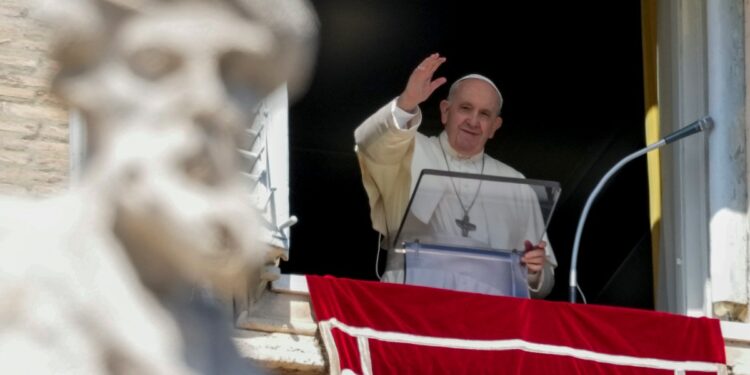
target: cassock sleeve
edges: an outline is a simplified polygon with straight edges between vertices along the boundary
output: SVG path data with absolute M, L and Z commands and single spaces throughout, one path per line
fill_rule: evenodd
M 368 196 L 373 227 L 377 231 L 384 234 L 390 238 L 394 235 L 409 199 L 411 180 L 411 164 L 414 152 L 416 131 L 421 120 L 421 111 L 417 113 L 409 123 L 408 129 L 402 129 L 398 126 L 393 114 L 395 103 L 395 98 L 363 122 L 355 131 L 355 148 L 361 171 L 364 187 Z
M 553 265 L 550 261 L 548 256 L 538 277 L 538 280 L 529 280 L 529 288 L 530 294 L 532 298 L 543 298 L 547 296 L 551 291 L 554 286 L 555 281 L 554 270 L 556 265 Z M 536 283 L 536 288 L 531 284 Z

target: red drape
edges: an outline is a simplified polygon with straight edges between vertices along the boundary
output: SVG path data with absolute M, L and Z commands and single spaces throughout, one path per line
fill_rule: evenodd
M 459 374 L 463 373 L 542 374 L 697 374 L 716 373 L 725 362 L 724 344 L 718 320 L 688 317 L 644 310 L 500 297 L 413 286 L 314 276 L 307 276 L 314 313 L 319 323 L 334 373 L 347 369 L 359 374 Z

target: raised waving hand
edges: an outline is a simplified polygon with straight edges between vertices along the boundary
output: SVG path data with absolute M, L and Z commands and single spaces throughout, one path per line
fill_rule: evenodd
M 447 60 L 438 53 L 433 53 L 420 63 L 414 70 L 410 76 L 405 89 L 397 100 L 398 107 L 408 112 L 412 113 L 416 110 L 417 106 L 428 99 L 436 89 L 442 85 L 447 81 L 445 77 L 440 77 L 433 80 L 434 72 Z

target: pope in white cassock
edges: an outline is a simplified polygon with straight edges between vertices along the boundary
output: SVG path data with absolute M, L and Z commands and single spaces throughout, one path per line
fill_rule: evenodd
M 425 59 L 412 73 L 403 92 L 360 125 L 355 132 L 356 149 L 362 172 L 364 186 L 369 198 L 373 228 L 386 236 L 388 244 L 393 240 L 422 169 L 434 169 L 515 178 L 525 178 L 521 173 L 484 153 L 484 146 L 501 126 L 502 95 L 493 82 L 484 76 L 473 74 L 460 78 L 451 86 L 448 97 L 440 103 L 441 121 L 446 129 L 437 137 L 427 137 L 417 131 L 422 119 L 419 104 L 427 100 L 435 90 L 446 82 L 444 76 L 433 80 L 434 73 L 446 59 L 438 54 L 433 54 Z M 526 250 L 521 258 L 528 271 L 528 286 L 532 298 L 543 298 L 550 292 L 554 284 L 555 256 L 547 241 L 534 238 L 533 233 L 544 233 L 544 223 L 537 208 L 528 210 L 520 203 L 515 217 L 500 217 L 512 214 L 513 209 L 500 211 L 483 206 L 482 201 L 476 202 L 482 188 L 476 180 L 454 179 L 444 190 L 453 197 L 450 205 L 436 201 L 412 205 L 411 214 L 437 224 L 445 235 L 461 236 L 494 248 L 512 249 L 521 246 Z M 400 254 L 389 252 L 383 281 L 404 282 L 403 258 Z M 521 230 L 513 229 L 517 237 L 528 234 L 528 238 L 512 238 L 505 232 L 484 224 L 488 220 L 492 222 L 522 222 L 524 226 Z M 454 275 L 433 275 L 439 283 L 456 283 Z M 505 192 L 505 196 L 517 196 L 526 201 L 530 199 L 526 191 Z

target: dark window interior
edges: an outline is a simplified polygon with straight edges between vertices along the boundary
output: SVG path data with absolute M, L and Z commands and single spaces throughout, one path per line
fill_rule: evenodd
M 431 52 L 439 52 L 449 59 L 437 73 L 451 80 L 474 71 L 491 77 L 504 94 L 503 126 L 487 146 L 488 153 L 521 171 L 529 178 L 560 181 L 563 193 L 548 231 L 559 262 L 555 289 L 548 299 L 566 301 L 571 247 L 582 206 L 599 179 L 621 158 L 644 146 L 644 120 L 640 1 L 600 2 L 596 3 L 503 1 L 491 4 L 475 1 L 314 0 L 321 24 L 320 50 L 310 91 L 290 109 L 290 137 L 291 210 L 300 220 L 292 229 L 291 259 L 281 267 L 285 273 L 327 274 L 358 279 L 375 279 L 376 234 L 371 228 L 368 205 L 354 151 L 353 132 L 356 126 L 374 111 L 401 92 L 412 69 Z M 583 235 L 579 259 L 578 280 L 590 302 L 653 309 L 652 275 L 646 161 L 640 158 L 623 169 L 601 193 L 590 214 Z M 438 104 L 447 94 L 447 84 L 422 105 L 426 133 L 435 134 L 440 131 Z

